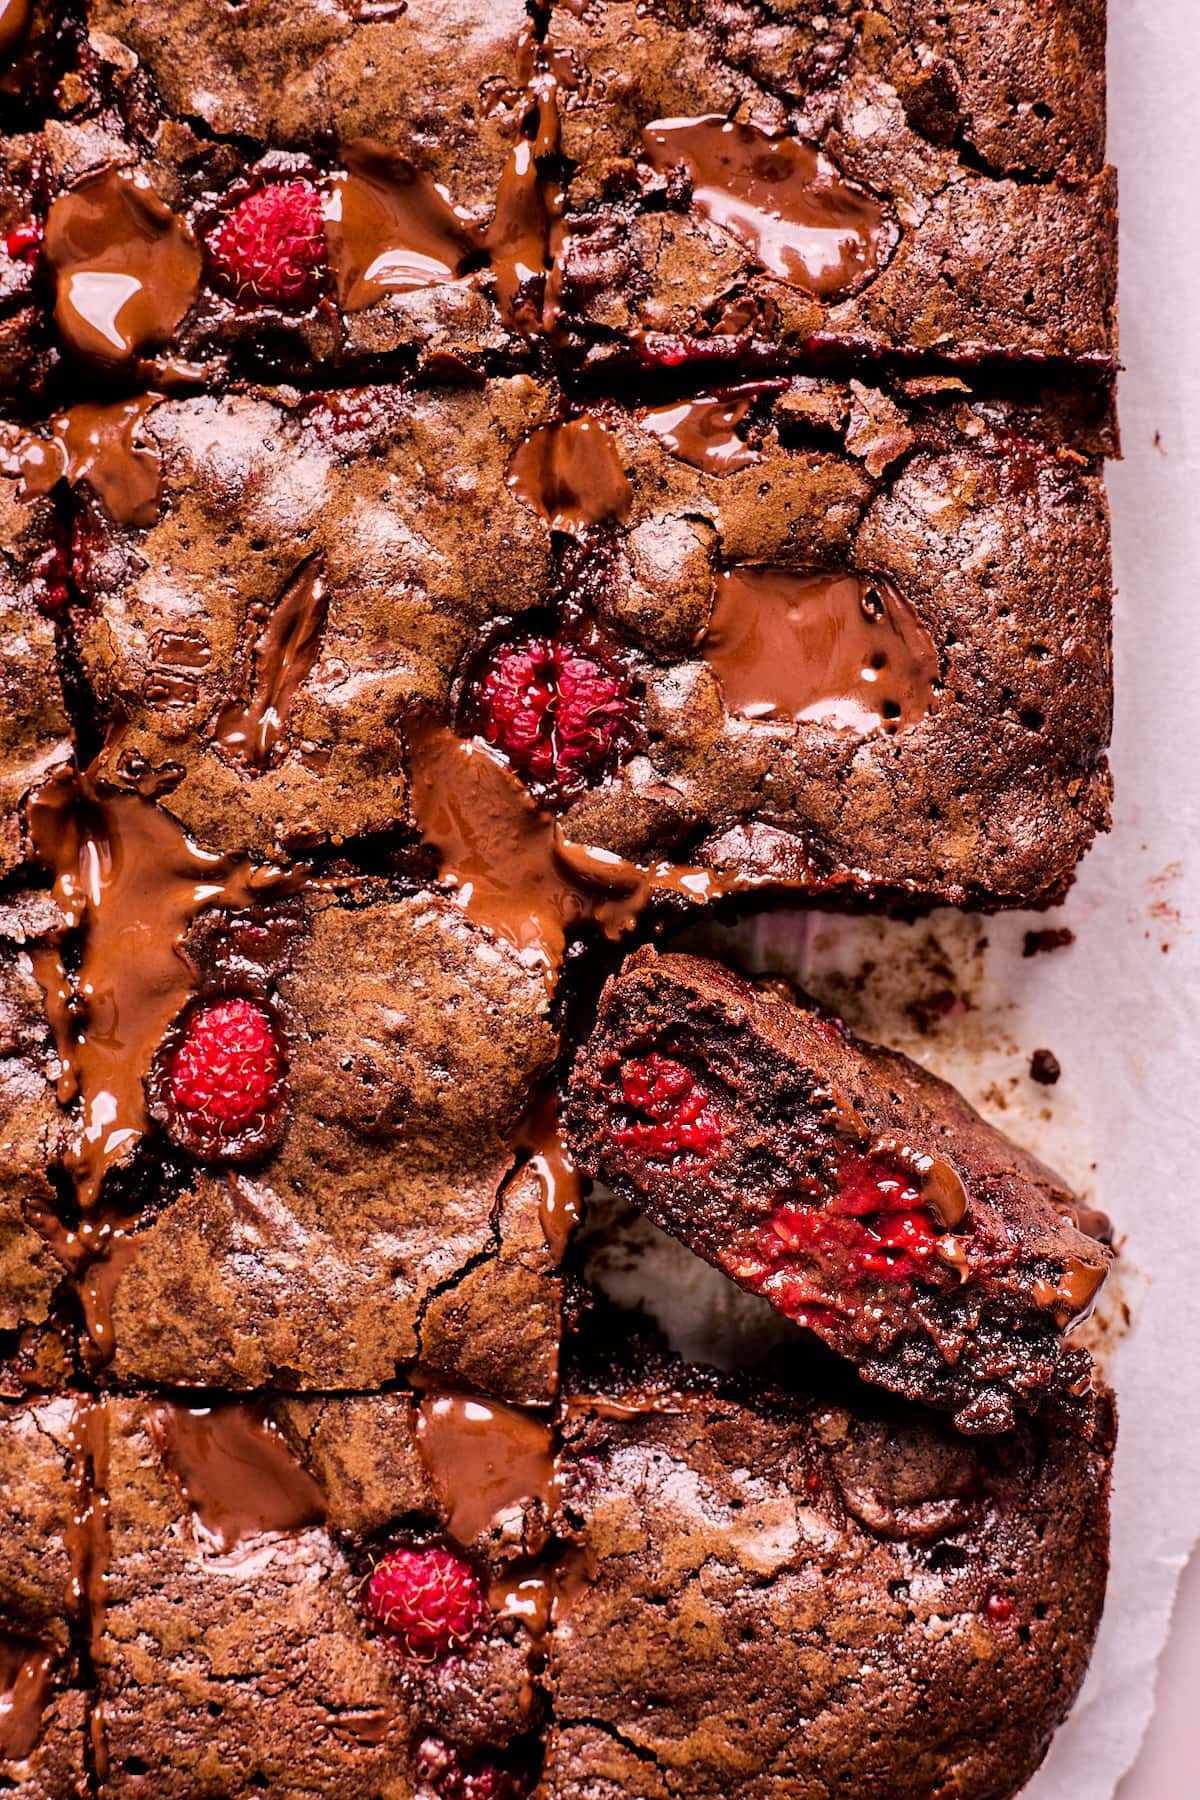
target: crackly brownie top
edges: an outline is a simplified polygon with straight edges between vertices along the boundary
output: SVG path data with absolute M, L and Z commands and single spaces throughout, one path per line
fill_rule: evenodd
M 544 1786 L 548 1795 L 651 1796 L 874 1794 L 900 1800 L 916 1791 L 991 1798 L 1015 1794 L 1033 1772 L 1083 1676 L 1105 1585 L 1107 1451 L 1022 1433 L 981 1447 L 910 1411 L 764 1390 L 727 1395 L 598 1375 L 569 1405 L 563 1454 L 564 1514 L 576 1524 L 592 1574 L 563 1605 L 553 1634 L 550 1674 L 554 1713 Z
M 1057 1177 L 982 1120 L 959 1094 L 905 1057 L 859 1042 L 837 1020 L 740 979 L 716 962 L 639 951 L 602 995 L 597 1030 L 576 1061 L 569 1113 L 570 1138 L 584 1170 L 606 1179 L 701 1254 L 858 1365 L 868 1377 L 913 1399 L 954 1410 L 959 1428 L 994 1432 L 1011 1428 L 1015 1408 L 1047 1406 L 1091 1425 L 1094 1381 L 1086 1353 L 1064 1347 L 1058 1334 L 1090 1310 L 1108 1269 L 1109 1252 L 1083 1228 L 1107 1223 L 1080 1210 Z

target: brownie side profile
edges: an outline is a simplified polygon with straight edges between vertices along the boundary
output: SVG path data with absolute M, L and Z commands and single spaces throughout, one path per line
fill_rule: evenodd
M 548 1678 L 554 1711 L 542 1791 L 556 1800 L 683 1797 L 910 1800 L 916 1794 L 968 1800 L 1007 1800 L 1026 1785 L 1080 1687 L 1100 1615 L 1107 1571 L 1108 1438 L 1045 1437 L 1028 1424 L 1000 1439 L 962 1439 L 930 1415 L 858 1393 L 845 1401 L 747 1386 L 734 1397 L 683 1380 L 668 1388 L 615 1373 L 569 1399 L 562 1454 L 564 1518 L 577 1535 L 589 1575 L 563 1596 L 553 1633 Z
M 858 1041 L 836 1019 L 742 980 L 717 963 L 646 950 L 637 953 L 603 991 L 595 1033 L 579 1053 L 571 1086 L 567 1132 L 578 1162 L 700 1255 L 812 1332 L 869 1380 L 917 1402 L 951 1411 L 960 1430 L 990 1433 L 1010 1430 L 1018 1412 L 1046 1407 L 1055 1417 L 1090 1419 L 1095 1401 L 1091 1359 L 1064 1339 L 1066 1329 L 1089 1311 L 1109 1267 L 1108 1247 L 1080 1228 L 1081 1212 L 1057 1177 L 983 1121 L 956 1091 L 901 1055 Z
M 580 9 L 565 1 L 553 8 L 547 43 L 559 81 L 562 149 L 568 169 L 557 285 L 564 320 L 592 354 L 620 349 L 651 362 L 857 352 L 959 361 L 1060 359 L 1108 380 L 1115 366 L 1115 180 L 1104 166 L 1104 31 L 1101 5 L 1019 0 L 982 18 L 971 4 L 860 7 L 811 0 L 782 12 L 741 3 L 604 0 Z
M 87 1550 L 74 1526 L 81 1513 L 82 1465 L 88 1453 L 82 1423 L 86 1403 L 65 1395 L 18 1404 L 0 1403 L 0 1790 L 18 1800 L 84 1800 L 89 1790 L 85 1747 L 89 1708 L 74 1626 L 78 1585 L 87 1583 Z

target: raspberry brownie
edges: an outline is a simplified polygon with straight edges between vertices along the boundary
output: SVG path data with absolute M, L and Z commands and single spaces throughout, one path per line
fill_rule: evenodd
M 546 57 L 556 77 L 566 178 L 553 298 L 581 348 L 617 349 L 670 365 L 694 359 L 863 354 L 947 359 L 1063 361 L 1107 381 L 1115 368 L 1115 180 L 1104 166 L 1104 0 L 1017 0 L 984 16 L 968 1 L 861 7 L 849 0 L 807 0 L 779 9 L 750 0 L 598 0 L 583 7 L 564 0 L 552 8 Z
M 73 1626 L 79 1597 L 87 1587 L 92 1572 L 85 1531 L 87 1466 L 86 1404 L 65 1396 L 22 1404 L 0 1404 L 0 1698 L 0 1790 L 20 1800 L 81 1800 L 89 1793 L 85 1749 L 89 1706 Z
M 38 840 L 65 896 L 90 868 L 106 871 L 71 916 L 74 950 L 42 979 L 71 998 L 59 1022 L 67 1110 L 61 1173 L 83 1218 L 75 1269 L 89 1334 L 84 1352 L 111 1379 L 209 1387 L 369 1388 L 388 1382 L 419 1357 L 521 1399 L 549 1399 L 555 1384 L 559 1309 L 558 1242 L 523 1120 L 549 1076 L 558 1048 L 545 972 L 419 881 L 266 869 L 197 849 L 171 817 L 142 796 L 98 790 L 87 778 L 46 787 L 38 805 Z
M 413 709 L 490 744 L 569 842 L 653 867 L 666 857 L 705 873 L 658 886 L 678 899 L 773 883 L 823 895 L 998 905 L 1043 903 L 1061 894 L 1107 810 L 1110 701 L 1108 520 L 1096 465 L 1017 409 L 967 397 L 956 383 L 915 395 L 809 380 L 567 417 L 549 385 L 520 376 L 474 388 L 386 387 L 303 398 L 267 393 L 149 403 L 122 431 L 142 479 L 77 486 L 78 655 L 102 724 L 112 724 L 97 772 L 154 793 L 202 841 L 270 854 L 408 824 L 430 835 L 453 757 L 412 741 Z M 512 814 L 506 841 L 536 832 L 529 810 L 496 778 L 494 795 L 457 805 L 458 814 Z
M 55 177 L 46 216 L 45 250 L 60 341 L 71 356 L 95 372 L 217 379 L 224 373 L 388 366 L 446 353 L 478 362 L 524 357 L 528 293 L 544 284 L 544 227 L 529 19 L 523 0 L 448 8 L 435 0 L 341 10 L 309 0 L 215 8 L 201 0 L 175 7 L 132 8 L 120 0 L 85 0 L 74 65 L 59 86 L 63 116 L 48 135 Z M 99 277 L 123 282 L 115 307 L 100 293 Z
M 1011 1429 L 1019 1411 L 1046 1409 L 1058 1419 L 1092 1420 L 1096 1401 L 1092 1362 L 1063 1333 L 1089 1311 L 1107 1272 L 1110 1251 L 1082 1227 L 1106 1228 L 1099 1216 L 1081 1209 L 1055 1175 L 984 1122 L 957 1092 L 906 1058 L 855 1039 L 839 1021 L 700 958 L 658 954 L 646 947 L 603 991 L 596 1030 L 576 1061 L 568 1113 L 569 1136 L 580 1169 L 605 1181 L 692 1249 L 851 1361 L 867 1379 L 917 1402 L 952 1411 L 959 1430 L 992 1433 Z
M 249 1404 L 123 1397 L 97 1403 L 97 1434 L 106 1443 L 104 1584 L 91 1616 L 96 1682 L 97 1792 L 107 1800 L 147 1794 L 230 1800 L 260 1792 L 385 1800 L 516 1799 L 542 1717 L 536 1688 L 538 1588 L 527 1572 L 546 1544 L 558 1480 L 548 1423 L 480 1399 L 434 1391 Z
M 907 1800 L 918 1794 L 969 1800 L 1009 1800 L 1031 1776 L 1079 1689 L 1100 1615 L 1107 1571 L 1109 1428 L 1090 1446 L 1072 1435 L 1049 1440 L 1027 1425 L 1000 1439 L 961 1439 L 927 1415 L 864 1394 L 828 1395 L 785 1385 L 721 1389 L 679 1369 L 665 1381 L 640 1362 L 636 1378 L 610 1370 L 569 1400 L 561 1456 L 564 1521 L 578 1534 L 590 1580 L 576 1584 L 558 1608 L 547 1678 L 554 1714 L 541 1793 L 550 1799 L 759 1800 L 810 1796 Z

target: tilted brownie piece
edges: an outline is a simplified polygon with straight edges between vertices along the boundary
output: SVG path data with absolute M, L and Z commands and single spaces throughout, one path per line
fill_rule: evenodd
M 911 1800 L 912 1795 L 1008 1800 L 1031 1776 L 1080 1687 L 1100 1615 L 1107 1569 L 1108 1431 L 1092 1446 L 1072 1436 L 1045 1439 L 1028 1425 L 994 1441 L 957 1438 L 930 1417 L 857 1393 L 846 1401 L 768 1387 L 710 1391 L 681 1374 L 673 1386 L 602 1376 L 568 1403 L 562 1454 L 563 1515 L 578 1535 L 589 1572 L 558 1610 L 548 1674 L 553 1713 L 542 1792 L 550 1800 L 717 1800 Z
M 567 179 L 555 291 L 564 329 L 581 343 L 632 351 L 674 364 L 697 357 L 801 356 L 824 350 L 978 359 L 1060 359 L 1108 380 L 1115 369 L 1115 180 L 1104 166 L 1104 11 L 1102 0 L 1018 0 L 982 15 L 969 1 L 888 0 L 866 12 L 852 0 L 806 0 L 778 9 L 749 0 L 599 0 L 582 8 L 563 0 L 552 9 L 546 55 L 555 74 Z
M 507 467 L 525 432 L 548 417 L 549 391 L 523 376 L 473 388 L 348 390 L 307 398 L 260 394 L 143 403 L 136 421 L 110 414 L 103 462 L 78 487 L 77 577 L 88 605 L 78 620 L 79 655 L 103 724 L 114 724 L 97 769 L 103 777 L 151 789 L 200 842 L 270 854 L 387 830 L 407 818 L 401 721 L 422 699 L 444 712 L 457 663 L 493 615 L 513 613 L 550 588 L 550 531 L 506 486 Z
M 56 620 L 65 606 L 66 559 L 52 497 L 28 491 L 22 468 L 32 436 L 25 428 L 0 420 L 0 539 L 5 549 L 0 561 L 0 876 L 10 875 L 29 855 L 26 800 L 49 770 L 70 761 L 72 752 L 70 726 L 56 654 Z
M 0 1300 L 0 1393 L 17 1396 L 29 1389 L 61 1386 L 68 1374 L 66 1322 L 61 1304 L 67 1288 L 67 1269 L 53 1251 L 57 1200 L 51 1173 L 65 1146 L 65 1126 L 52 1085 L 57 1058 L 36 973 L 42 947 L 61 928 L 62 920 L 47 895 L 9 892 L 0 901 Z
M 71 1631 L 77 1600 L 88 1579 L 86 1544 L 82 1533 L 84 1465 L 89 1449 L 83 1428 L 86 1403 L 64 1396 L 22 1404 L 0 1404 L 0 1790 L 17 1800 L 82 1800 L 90 1793 L 85 1761 L 88 1704 Z
M 532 611 L 483 641 L 465 662 L 458 723 L 501 748 L 538 797 L 558 807 L 567 837 L 647 864 L 664 856 L 710 870 L 716 886 L 775 882 L 814 893 L 1000 906 L 1056 899 L 1108 812 L 1107 744 L 1111 721 L 1109 524 L 1099 469 L 1020 410 L 969 397 L 955 383 L 916 395 L 804 379 L 625 409 L 606 407 L 529 436 L 512 466 L 513 491 L 560 526 L 557 613 Z M 565 658 L 589 656 L 610 685 L 588 684 L 586 710 L 575 704 Z
M 870 1380 L 910 1399 L 951 1411 L 963 1431 L 1002 1432 L 1026 1409 L 1090 1424 L 1096 1403 L 1092 1361 L 1062 1333 L 1089 1310 L 1108 1270 L 1110 1251 L 1082 1228 L 1074 1199 L 1051 1172 L 984 1122 L 956 1091 L 904 1057 L 854 1039 L 840 1022 L 740 979 L 716 963 L 644 949 L 604 989 L 595 1032 L 579 1054 L 572 1082 L 567 1129 L 581 1169 L 606 1181 L 689 1247 L 817 1336 Z
M 448 1762 L 461 1771 L 518 1764 L 539 1721 L 531 1665 L 536 1642 L 514 1605 L 514 1575 L 545 1541 L 555 1479 L 549 1427 L 536 1419 L 454 1395 L 388 1395 L 249 1403 L 128 1396 L 96 1403 L 94 1433 L 105 1449 L 101 1481 L 106 1529 L 102 1596 L 91 1612 L 96 1682 L 97 1793 L 107 1800 L 150 1794 L 200 1800 L 235 1800 L 264 1791 L 289 1799 L 334 1794 L 353 1800 L 439 1800 L 455 1791 L 421 1782 L 427 1762 Z M 470 1495 L 448 1490 L 475 1472 Z M 492 1460 L 475 1468 L 485 1434 Z
M 173 370 L 215 381 L 224 371 L 285 374 L 335 367 L 381 369 L 445 352 L 477 362 L 525 356 L 526 285 L 540 293 L 545 255 L 525 0 L 503 0 L 485 9 L 426 0 L 370 8 L 328 7 L 318 0 L 254 1 L 230 11 L 203 3 L 134 9 L 120 0 L 85 0 L 77 58 L 60 89 L 64 114 L 48 134 L 55 171 L 44 242 L 60 344 L 95 372 Z

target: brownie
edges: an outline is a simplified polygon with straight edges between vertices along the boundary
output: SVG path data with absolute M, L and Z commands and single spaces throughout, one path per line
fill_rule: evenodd
M 588 347 L 665 360 L 863 354 L 966 361 L 1061 360 L 1104 381 L 1115 367 L 1115 179 L 1104 166 L 1104 0 L 1007 0 L 1002 8 L 901 0 L 864 11 L 850 0 L 807 0 L 781 9 L 733 0 L 598 0 L 582 8 L 564 0 L 553 8 L 546 55 L 555 74 L 566 180 L 556 285 L 565 330 Z
M 56 620 L 65 603 L 65 559 L 54 498 L 29 491 L 22 470 L 31 445 L 44 440 L 9 421 L 0 421 L 0 529 L 6 553 L 0 561 L 0 877 L 9 876 L 27 858 L 29 847 L 25 802 L 46 774 L 72 757 L 70 724 L 56 656 Z
M 55 359 L 46 311 L 43 275 L 40 262 L 42 227 L 50 177 L 43 135 L 37 131 L 7 134 L 0 132 L 0 395 L 15 406 L 28 407 L 37 403 Z M 0 73 L 0 120 L 3 116 L 3 77 Z
M 545 388 L 521 376 L 474 388 L 344 390 L 308 398 L 264 393 L 158 402 L 142 413 L 129 440 L 146 476 L 130 492 L 130 453 L 118 440 L 101 468 L 109 490 L 98 494 L 94 479 L 79 486 L 78 579 L 88 605 L 78 624 L 78 653 L 101 722 L 122 721 L 104 746 L 97 773 L 153 791 L 201 842 L 268 855 L 385 831 L 407 818 L 401 720 L 422 699 L 443 711 L 458 661 L 492 617 L 517 610 L 550 587 L 549 530 L 508 490 L 505 473 L 524 432 L 548 416 Z
M 82 804 L 93 819 L 95 853 L 122 874 L 87 909 L 78 966 L 64 975 L 77 1009 L 64 1049 L 74 1074 L 62 1167 L 93 1235 L 79 1274 L 91 1362 L 110 1379 L 192 1386 L 366 1388 L 386 1383 L 419 1357 L 522 1400 L 547 1400 L 554 1390 L 561 1295 L 553 1221 L 546 1228 L 539 1169 L 528 1162 L 521 1119 L 549 1076 L 557 1045 L 546 978 L 444 896 L 413 884 L 286 874 L 258 888 L 234 872 L 206 910 L 195 885 L 218 861 L 191 851 L 176 824 L 139 796 Z M 105 996 L 96 1029 L 89 1029 L 88 993 Z
M 582 1171 L 603 1179 L 686 1245 L 851 1361 L 865 1378 L 917 1402 L 951 1411 L 960 1431 L 1010 1431 L 1019 1411 L 1047 1408 L 1059 1422 L 1094 1419 L 1095 1383 L 1090 1358 L 1063 1334 L 1090 1310 L 1109 1267 L 1110 1251 L 1083 1228 L 1106 1229 L 1106 1221 L 1081 1210 L 1059 1178 L 985 1122 L 954 1089 L 905 1057 L 855 1039 L 841 1022 L 773 988 L 755 987 L 714 962 L 645 948 L 604 989 L 595 1031 L 578 1056 L 571 1087 L 567 1134 Z
M 532 1672 L 536 1643 L 509 1595 L 524 1561 L 544 1543 L 555 1481 L 548 1426 L 457 1396 L 396 1394 L 208 1406 L 132 1395 L 98 1403 L 107 1440 L 105 1581 L 102 1605 L 94 1613 L 99 1796 L 156 1795 L 229 1800 L 249 1794 L 363 1796 L 365 1800 L 408 1800 L 433 1740 L 463 1764 L 516 1752 L 540 1723 Z M 437 1654 L 381 1627 L 369 1604 L 371 1575 L 396 1549 L 451 1558 L 475 1594 L 475 1625 L 454 1654 Z M 465 1496 L 447 1490 L 469 1471 L 484 1483 Z M 467 1413 L 489 1413 L 484 1435 Z
M 58 1387 L 70 1373 L 67 1357 L 68 1314 L 66 1310 L 67 1269 L 53 1246 L 66 1253 L 66 1236 L 59 1226 L 53 1168 L 63 1150 L 64 1126 L 51 1080 L 58 1066 L 35 968 L 44 968 L 42 953 L 62 922 L 47 895 L 8 891 L 0 897 L 0 1165 L 4 1169 L 0 1193 L 0 1394 L 17 1396 L 30 1387 Z
M 76 54 L 59 87 L 59 117 L 47 134 L 53 169 L 45 248 L 61 345 L 94 374 L 218 381 L 226 371 L 301 373 L 317 368 L 380 368 L 446 354 L 477 362 L 525 358 L 525 285 L 544 282 L 541 181 L 533 155 L 536 126 L 525 0 L 505 0 L 484 10 L 411 0 L 404 4 L 332 9 L 312 0 L 287 0 L 281 5 L 131 7 L 122 0 L 84 0 Z M 116 273 L 135 284 L 108 315 L 86 276 Z
M 1107 743 L 1111 713 L 1109 530 L 1099 471 L 1049 424 L 1039 437 L 1021 411 L 944 389 L 920 397 L 809 379 L 732 394 L 566 417 L 548 385 L 520 376 L 476 388 L 391 387 L 294 399 L 266 394 L 154 402 L 123 433 L 141 461 L 132 499 L 114 453 L 77 486 L 78 655 L 101 722 L 114 721 L 97 768 L 104 777 L 154 791 L 201 841 L 267 854 L 405 825 L 432 837 L 449 776 L 441 756 L 430 806 L 405 795 L 403 745 L 416 709 L 493 743 L 571 841 L 650 866 L 665 858 L 707 871 L 698 888 L 659 882 L 670 897 L 773 884 L 816 894 L 994 906 L 1044 903 L 1060 895 L 1108 809 Z M 512 813 L 510 835 L 530 832 L 521 802 L 506 791 L 481 808 Z
M 82 1528 L 75 1528 L 84 1511 L 81 1485 L 87 1448 L 82 1405 L 66 1395 L 22 1404 L 0 1404 L 0 1487 L 3 1527 L 0 1531 L 0 1790 L 20 1800 L 69 1800 L 89 1794 L 85 1754 L 88 1706 L 74 1628 L 76 1582 L 86 1583 L 87 1559 Z
M 767 1384 L 729 1393 L 685 1379 L 666 1387 L 615 1373 L 569 1400 L 562 1447 L 563 1515 L 578 1536 L 589 1578 L 572 1584 L 557 1613 L 547 1678 L 554 1712 L 541 1793 L 558 1800 L 780 1797 L 910 1799 L 914 1794 L 1004 1800 L 1025 1786 L 1080 1686 L 1102 1607 L 1107 1567 L 1108 1442 L 1043 1436 L 1027 1425 L 1000 1439 L 959 1438 L 929 1415 L 857 1393 L 845 1400 Z

